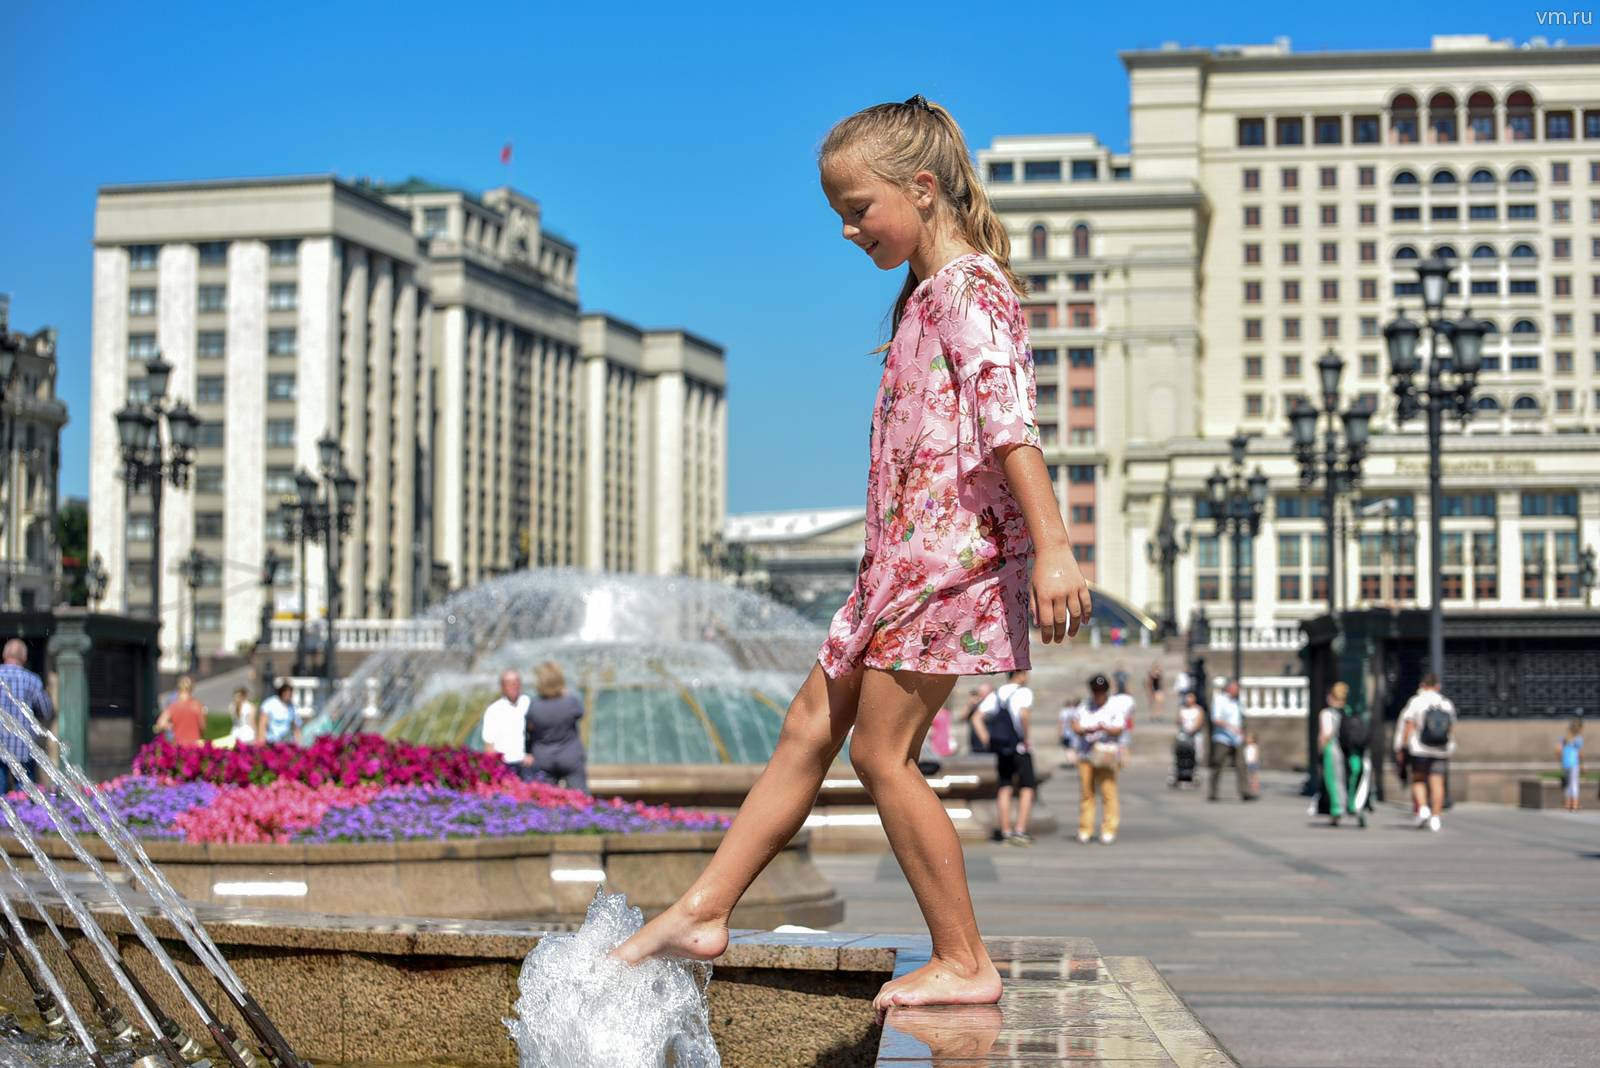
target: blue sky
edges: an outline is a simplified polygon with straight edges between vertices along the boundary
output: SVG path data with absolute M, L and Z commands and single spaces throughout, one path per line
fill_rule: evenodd
M 547 226 L 578 243 L 582 303 L 648 326 L 684 326 L 728 348 L 730 385 L 729 509 L 739 511 L 855 504 L 863 497 L 867 419 L 879 366 L 872 355 L 900 276 L 881 274 L 843 240 L 816 184 L 815 148 L 833 121 L 863 106 L 920 92 L 951 107 L 975 149 L 1006 133 L 1091 132 L 1118 151 L 1127 144 L 1127 88 L 1117 51 L 1177 42 L 1205 46 L 1291 37 L 1295 50 L 1425 48 L 1432 33 L 1481 32 L 1523 40 L 1541 33 L 1534 5 L 1455 4 L 1442 19 L 1429 4 L 1241 4 L 1023 5 L 1015 22 L 994 21 L 978 3 L 817 5 L 771 14 L 758 5 L 408 4 L 66 4 L 21 0 L 0 16 L 9 47 L 0 71 L 0 127 L 8 159 L 0 171 L 0 289 L 11 292 L 13 328 L 60 327 L 60 388 L 73 420 L 63 434 L 62 494 L 87 495 L 92 214 L 97 186 L 117 182 L 322 172 L 390 179 L 416 175 L 482 190 L 508 181 L 541 201 Z M 516 146 L 509 170 L 497 158 L 506 140 Z

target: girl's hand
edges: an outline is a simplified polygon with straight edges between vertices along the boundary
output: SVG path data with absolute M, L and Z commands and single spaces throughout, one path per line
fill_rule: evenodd
M 1033 617 L 1044 643 L 1060 643 L 1076 635 L 1081 626 L 1091 616 L 1091 599 L 1089 590 L 1069 546 L 1038 550 L 1034 565 L 1030 598 Z

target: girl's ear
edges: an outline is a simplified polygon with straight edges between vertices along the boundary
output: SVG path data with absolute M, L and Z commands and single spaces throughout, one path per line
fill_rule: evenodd
M 939 186 L 937 177 L 927 170 L 920 170 L 912 177 L 912 183 L 915 190 L 914 201 L 918 208 L 924 210 L 932 210 L 937 201 Z

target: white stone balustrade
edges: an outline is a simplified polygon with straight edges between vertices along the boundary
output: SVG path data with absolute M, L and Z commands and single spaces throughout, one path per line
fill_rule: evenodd
M 1304 636 L 1297 621 L 1275 620 L 1269 626 L 1259 627 L 1247 623 L 1243 628 L 1242 650 L 1298 651 L 1303 644 Z M 1226 622 L 1209 622 L 1209 647 L 1213 649 L 1231 649 L 1234 645 L 1234 629 L 1231 620 Z
M 418 620 L 359 619 L 336 621 L 335 637 L 339 650 L 373 651 L 396 649 L 443 649 L 445 642 L 445 623 L 439 620 Z M 294 620 L 275 620 L 271 626 L 271 645 L 274 650 L 292 651 L 298 646 L 300 623 Z M 324 642 L 325 621 L 315 619 L 307 625 L 307 642 L 310 647 L 319 648 Z
M 1309 682 L 1302 676 L 1245 676 L 1241 682 L 1241 700 L 1245 717 L 1303 717 L 1309 713 Z M 1214 683 L 1212 693 L 1213 703 L 1223 689 L 1222 685 Z

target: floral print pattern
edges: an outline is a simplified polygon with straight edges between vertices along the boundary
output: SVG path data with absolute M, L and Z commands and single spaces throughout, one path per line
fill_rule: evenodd
M 1033 548 L 1021 510 L 1008 485 L 996 449 L 1016 445 L 1038 445 L 1032 360 L 1022 310 L 1002 270 L 987 256 L 975 253 L 954 259 L 917 286 L 907 302 L 888 355 L 871 422 L 865 549 L 854 590 L 834 618 L 818 659 L 831 678 L 862 666 L 936 674 L 981 674 L 1029 666 L 1029 570 Z

